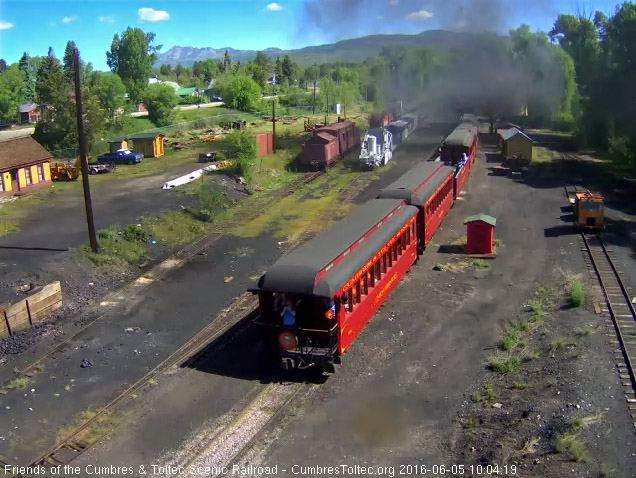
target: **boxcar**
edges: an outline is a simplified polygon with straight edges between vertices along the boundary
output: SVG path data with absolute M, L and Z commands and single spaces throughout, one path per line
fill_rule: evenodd
M 420 254 L 433 236 L 453 204 L 454 194 L 453 181 L 454 169 L 439 162 L 432 162 L 424 161 L 419 164 L 392 183 L 380 191 L 379 198 L 392 198 L 405 200 L 409 204 L 415 206 L 419 209 L 417 224 L 417 232 Z
M 390 122 L 394 120 L 393 114 L 386 111 L 382 113 L 372 114 L 370 118 L 369 124 L 370 128 L 381 127 L 387 127 Z
M 417 233 L 416 222 L 418 209 L 397 199 L 375 199 L 366 203 L 322 233 L 277 261 L 260 279 L 257 288 L 252 290 L 259 295 L 260 315 L 256 322 L 263 329 L 265 340 L 277 350 L 284 369 L 305 368 L 314 365 L 331 372 L 335 371 L 333 365 L 351 344 L 371 317 L 417 258 Z
M 341 121 L 343 122 L 332 123 L 316 130 L 319 133 L 326 133 L 335 137 L 337 140 L 339 151 L 339 155 L 342 156 L 351 149 L 359 145 L 360 137 L 357 127 L 351 121 Z
M 418 128 L 418 118 L 417 114 L 411 113 L 403 115 L 401 119 L 407 122 L 408 126 L 409 134 Z
M 320 132 L 313 135 L 304 145 L 304 157 L 306 162 L 310 165 L 315 168 L 328 166 L 336 160 L 339 155 L 339 148 L 337 138 L 324 132 Z
M 359 132 L 355 124 L 349 121 L 344 121 L 331 124 L 314 129 L 312 137 L 305 143 L 303 150 L 304 161 L 315 168 L 321 167 L 325 168 L 344 155 L 344 154 L 358 145 L 360 140 L 359 136 Z
M 388 126 L 388 130 L 392 132 L 394 143 L 396 147 L 400 145 L 403 141 L 407 139 L 408 135 L 408 122 L 401 120 L 391 122 Z

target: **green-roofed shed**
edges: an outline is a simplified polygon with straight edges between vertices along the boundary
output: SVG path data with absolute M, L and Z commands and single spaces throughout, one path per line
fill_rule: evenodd
M 181 88 L 176 91 L 177 96 L 183 97 L 190 96 L 194 96 L 196 93 L 198 89 L 195 87 L 189 87 L 185 88 Z
M 467 226 L 467 254 L 473 254 L 492 255 L 494 250 L 494 229 L 496 225 L 496 218 L 483 213 L 467 217 L 464 222 Z
M 118 149 L 124 149 L 128 148 L 128 138 L 124 137 L 110 139 L 108 139 L 109 148 L 109 152 L 112 154 L 116 153 Z

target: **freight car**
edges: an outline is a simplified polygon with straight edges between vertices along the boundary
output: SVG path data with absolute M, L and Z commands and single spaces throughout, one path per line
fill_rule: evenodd
M 380 113 L 372 114 L 370 118 L 369 123 L 370 128 L 382 128 L 387 127 L 390 122 L 394 120 L 393 114 L 385 111 L 386 112 Z
M 348 216 L 278 261 L 262 276 L 253 292 L 258 294 L 260 313 L 256 323 L 261 328 L 266 343 L 280 358 L 284 369 L 316 367 L 324 371 L 333 372 L 335 364 L 406 272 L 417 260 L 454 203 L 458 180 L 464 181 L 470 171 L 471 158 L 451 166 L 438 161 L 422 162 L 381 191 L 378 197 L 365 203 Z M 463 175 L 458 177 L 458 164 Z
M 360 143 L 360 136 L 359 131 L 354 122 L 344 120 L 313 129 L 312 137 L 304 144 L 303 151 L 304 162 L 315 169 L 320 168 L 326 168 L 349 151 L 357 147 Z

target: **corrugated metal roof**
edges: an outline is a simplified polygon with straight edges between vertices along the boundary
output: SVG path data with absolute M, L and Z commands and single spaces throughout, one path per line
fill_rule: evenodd
M 532 139 L 518 129 L 516 128 L 512 128 L 500 131 L 500 134 L 503 140 L 506 141 L 515 136 L 519 134 L 531 141 L 533 141 Z
M 20 113 L 30 112 L 38 108 L 38 104 L 31 102 L 27 102 L 20 105 L 19 105 L 18 109 Z
M 193 94 L 197 89 L 196 87 L 188 87 L 184 88 L 181 88 L 175 91 L 178 96 L 188 96 Z
M 411 206 L 401 205 L 404 201 L 392 199 L 375 199 L 363 204 L 352 213 L 336 223 L 330 228 L 277 261 L 258 282 L 259 289 L 264 290 L 330 297 L 393 235 L 418 209 Z M 385 221 L 380 227 L 317 281 L 315 280 L 318 273 L 326 267 L 343 252 L 360 240 L 366 233 L 383 220 Z
M 36 163 L 43 160 L 48 160 L 52 157 L 50 153 L 30 136 L 26 137 L 12 139 L 0 142 L 0 171 L 11 169 L 25 165 Z
M 496 226 L 496 218 L 493 217 L 486 214 L 480 213 L 481 214 L 474 215 L 469 217 L 465 219 L 464 224 L 467 224 L 471 222 L 480 221 L 484 222 L 494 227 Z

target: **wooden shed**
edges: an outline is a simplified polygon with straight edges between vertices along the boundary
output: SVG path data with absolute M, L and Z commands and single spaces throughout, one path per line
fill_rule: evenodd
M 264 156 L 273 153 L 273 136 L 272 132 L 255 133 L 254 136 L 256 140 L 258 150 L 257 151 L 257 156 Z
M 9 139 L 0 142 L 0 196 L 24 195 L 25 193 L 52 186 L 50 166 L 51 154 L 30 136 Z
M 533 156 L 533 140 L 516 128 L 512 128 L 500 131 L 500 135 L 502 140 L 502 155 L 506 158 L 520 157 L 521 159 L 532 160 Z
M 467 254 L 473 254 L 492 255 L 494 251 L 494 229 L 497 221 L 494 217 L 484 214 L 478 214 L 473 216 L 468 217 L 464 222 L 467 226 Z
M 165 135 L 161 133 L 136 133 L 128 137 L 133 142 L 133 150 L 136 152 L 143 153 L 144 157 L 159 157 L 164 155 L 164 145 Z
M 119 149 L 125 149 L 129 147 L 128 144 L 128 138 L 116 138 L 108 140 L 109 148 L 109 152 L 112 154 L 116 153 Z

